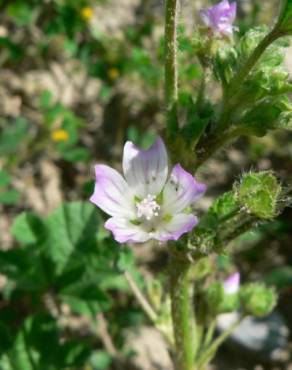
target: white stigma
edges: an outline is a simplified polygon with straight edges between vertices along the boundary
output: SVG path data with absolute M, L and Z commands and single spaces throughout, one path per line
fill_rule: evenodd
M 138 219 L 139 218 L 145 217 L 148 221 L 152 219 L 154 217 L 159 215 L 158 211 L 160 210 L 160 206 L 159 205 L 156 201 L 156 197 L 152 195 L 148 194 L 141 202 L 136 202 L 137 212 Z

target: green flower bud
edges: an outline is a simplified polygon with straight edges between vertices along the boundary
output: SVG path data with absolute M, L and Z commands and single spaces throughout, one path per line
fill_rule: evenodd
M 236 185 L 236 189 L 238 200 L 240 205 L 244 208 L 250 213 L 262 219 L 271 219 L 277 215 L 277 203 L 281 191 L 281 187 L 276 178 L 271 172 L 267 171 L 262 171 L 264 172 L 246 174 L 242 179 L 240 183 Z
M 224 285 L 220 282 L 215 282 L 208 287 L 206 292 L 206 296 L 207 304 L 211 313 L 216 314 L 226 313 L 236 311 L 239 307 L 239 296 L 237 292 L 232 294 L 225 294 L 224 289 Z
M 218 313 L 218 308 L 222 303 L 224 299 L 224 288 L 222 283 L 220 282 L 214 282 L 207 288 L 206 293 L 206 297 L 207 303 L 211 311 L 216 311 L 214 312 Z
M 275 306 L 277 302 L 277 295 L 274 289 L 270 287 L 265 286 L 264 284 L 258 283 L 253 283 L 242 287 L 240 290 L 240 297 L 243 309 L 245 313 L 251 315 L 261 317 L 259 316 L 264 316 L 268 314 L 272 311 Z

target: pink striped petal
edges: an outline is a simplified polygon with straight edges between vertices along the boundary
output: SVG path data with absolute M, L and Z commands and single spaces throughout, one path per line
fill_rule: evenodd
M 194 228 L 198 221 L 198 220 L 194 215 L 190 214 L 185 214 L 181 213 L 174 216 L 172 218 L 169 222 L 165 222 L 159 226 L 159 231 L 155 232 L 154 238 L 162 241 L 173 240 L 177 240 L 184 234 L 190 231 Z
M 136 195 L 142 198 L 146 197 L 148 194 L 153 195 L 158 195 L 161 191 L 166 181 L 168 172 L 168 159 L 165 146 L 162 140 L 159 137 L 154 144 L 148 150 L 143 150 L 137 147 L 131 142 L 127 142 L 124 147 L 123 166 L 124 175 L 128 184 L 133 190 Z
M 163 209 L 165 214 L 169 214 L 171 215 L 182 211 L 191 205 L 203 195 L 206 190 L 206 185 L 202 183 L 197 182 L 195 178 L 191 174 L 185 171 L 178 163 L 173 169 L 170 177 L 164 189 L 163 194 Z
M 112 232 L 115 240 L 120 243 L 142 243 L 147 241 L 151 239 L 150 234 L 143 230 L 138 226 L 131 223 L 130 221 L 123 218 L 113 217 L 106 221 L 105 226 L 106 229 Z
M 233 23 L 235 21 L 237 8 L 236 1 L 230 4 L 228 0 L 224 0 L 219 3 L 213 6 L 206 9 L 201 10 L 200 15 L 202 19 L 206 26 L 212 29 L 215 33 L 219 33 L 224 35 L 231 36 L 234 30 Z
M 134 197 L 128 185 L 121 175 L 117 171 L 110 167 L 105 165 L 96 165 L 95 168 L 96 180 L 94 192 L 90 199 L 90 201 L 96 205 L 109 215 L 113 216 L 124 217 L 128 219 L 133 219 L 136 217 L 134 201 Z

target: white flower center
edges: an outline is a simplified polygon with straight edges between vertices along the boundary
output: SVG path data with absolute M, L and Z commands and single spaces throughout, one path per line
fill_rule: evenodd
M 160 210 L 160 206 L 159 205 L 156 201 L 156 197 L 150 194 L 149 194 L 140 202 L 136 202 L 137 212 L 138 219 L 139 218 L 145 218 L 149 221 L 150 220 L 154 217 L 159 215 L 158 211 Z

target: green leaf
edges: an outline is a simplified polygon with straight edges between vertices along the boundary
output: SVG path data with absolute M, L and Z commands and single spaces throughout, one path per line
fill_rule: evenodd
M 117 266 L 120 271 L 127 271 L 131 270 L 134 264 L 134 257 L 132 251 L 128 248 L 124 247 L 126 248 L 121 249 L 121 250 L 118 257 Z
M 48 285 L 46 268 L 47 269 L 48 267 L 41 258 L 37 250 L 36 246 L 31 246 L 33 247 L 17 248 L 6 251 L 0 251 L 0 272 L 6 276 L 16 284 L 15 289 L 27 291 L 38 291 L 44 289 Z
M 13 344 L 11 350 L 7 351 L 5 356 L 6 358 L 4 360 L 8 370 L 35 370 L 35 361 L 37 361 L 36 357 L 37 355 L 35 351 L 27 346 L 26 332 L 23 328 L 23 330 L 19 331 L 17 335 L 15 336 Z M 1 359 L 0 365 L 3 360 Z
M 96 318 L 96 314 L 99 312 L 104 311 L 105 308 L 101 306 L 98 302 L 88 302 L 84 300 L 71 296 L 63 296 L 62 298 L 63 302 L 64 302 L 69 305 L 71 309 L 74 313 L 86 316 L 93 320 L 97 319 Z
M 18 328 L 13 330 L 14 334 L 11 337 L 10 345 L 6 349 L 5 354 L 0 357 L 0 370 L 34 370 L 38 369 L 45 370 L 49 370 L 73 368 L 82 368 L 90 353 L 90 348 L 86 342 L 62 338 L 58 328 L 56 320 L 48 314 L 36 314 L 27 318 Z
M 90 359 L 90 363 L 93 367 L 93 370 L 104 370 L 108 369 L 110 365 L 112 360 L 111 357 L 108 352 L 104 351 L 97 351 L 92 354 Z
M 19 152 L 21 145 L 26 141 L 27 137 L 28 128 L 27 121 L 23 118 L 19 117 L 10 123 L 0 134 L 0 156 L 5 156 L 11 154 L 15 152 Z
M 5 186 L 10 184 L 11 180 L 10 176 L 9 175 L 6 171 L 2 170 L 0 170 L 0 186 Z
M 109 300 L 109 297 L 98 287 L 97 283 L 88 283 L 85 281 L 74 281 L 72 284 L 68 285 L 58 293 L 62 294 L 60 295 L 66 296 L 70 296 L 80 298 L 80 299 L 88 302 L 89 301 L 97 302 L 100 304 L 108 304 Z
M 44 110 L 48 109 L 50 108 L 52 104 L 52 100 L 53 96 L 51 92 L 49 91 L 45 91 L 41 94 L 40 101 L 40 108 Z
M 16 217 L 11 228 L 11 232 L 14 237 L 21 243 L 25 245 L 28 244 L 32 244 L 42 240 L 46 234 L 46 229 L 44 224 L 42 220 L 36 215 L 33 213 L 25 212 L 20 215 Z
M 290 266 L 283 266 L 274 269 L 267 274 L 264 278 L 265 282 L 270 285 L 275 285 L 278 289 L 287 288 L 291 288 L 292 286 L 292 267 Z
M 13 190 L 8 190 L 0 193 L 0 203 L 7 205 L 12 205 L 17 204 L 20 198 L 20 194 L 18 191 L 11 189 Z
M 26 3 L 21 1 L 16 1 L 13 3 L 8 5 L 7 10 L 8 15 L 12 17 L 15 21 L 18 26 L 22 26 L 27 24 L 31 22 L 33 14 L 33 8 Z
M 292 0 L 282 0 L 282 6 L 280 14 L 275 28 L 280 31 L 286 33 L 287 35 L 292 33 Z
M 45 244 L 45 252 L 54 262 L 58 271 L 61 272 L 65 267 L 73 253 L 77 251 L 85 255 L 88 251 L 96 246 L 96 236 L 100 226 L 100 216 L 97 209 L 88 202 L 73 202 L 71 203 L 65 203 L 55 211 L 47 218 L 46 223 L 48 230 L 48 238 Z
M 89 158 L 90 155 L 88 149 L 86 148 L 77 147 L 73 148 L 70 148 L 62 150 L 61 151 L 64 158 L 65 159 L 70 162 L 76 163 L 77 162 L 86 162 Z

